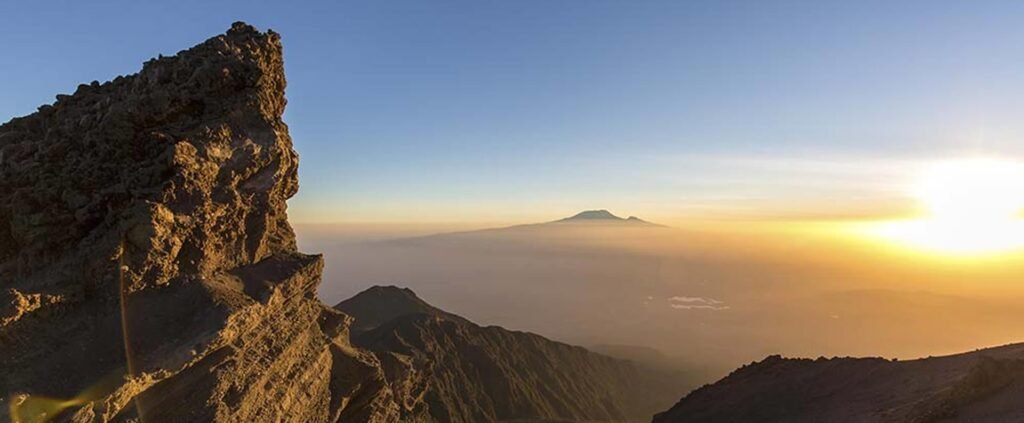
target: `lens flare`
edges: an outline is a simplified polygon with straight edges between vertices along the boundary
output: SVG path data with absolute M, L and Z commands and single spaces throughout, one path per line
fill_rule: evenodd
M 42 423 L 47 422 L 68 408 L 83 405 L 88 402 L 77 398 L 66 400 L 55 399 L 38 396 L 21 396 L 23 397 L 13 399 L 10 405 L 10 416 L 13 423 Z
M 74 407 L 79 407 L 100 399 L 112 393 L 125 378 L 135 375 L 135 363 L 129 335 L 127 296 L 128 291 L 125 279 L 125 274 L 128 270 L 125 260 L 125 244 L 123 239 L 119 251 L 118 269 L 119 293 L 119 301 L 123 343 L 127 369 L 120 369 L 103 378 L 74 397 L 69 399 L 60 399 L 37 395 L 29 395 L 25 394 L 13 395 L 9 404 L 9 414 L 12 423 L 48 423 L 64 412 Z M 141 403 L 136 398 L 131 401 L 135 404 L 139 422 L 146 422 Z
M 72 408 L 79 407 L 100 399 L 108 395 L 115 390 L 124 377 L 123 371 L 115 371 L 70 399 L 59 399 L 36 395 L 15 395 L 10 399 L 9 408 L 9 415 L 12 423 L 46 423 L 51 421 L 62 413 Z

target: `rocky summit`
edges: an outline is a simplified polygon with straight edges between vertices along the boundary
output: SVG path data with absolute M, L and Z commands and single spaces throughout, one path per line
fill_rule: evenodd
M 286 200 L 298 191 L 297 157 L 283 119 L 285 81 L 280 36 L 238 22 L 228 32 L 174 56 L 150 60 L 138 74 L 85 85 L 35 113 L 0 125 L 0 371 L 1 421 L 33 422 L 50 420 L 85 422 L 124 421 L 394 421 L 394 407 L 375 358 L 348 345 L 348 317 L 320 304 L 315 295 L 322 268 L 321 257 L 299 253 L 286 214 Z
M 353 317 L 358 317 L 352 324 L 350 328 L 352 334 L 356 336 L 399 318 L 409 315 L 422 314 L 463 323 L 471 323 L 458 315 L 446 312 L 433 306 L 419 298 L 411 289 L 392 286 L 374 286 L 336 305 L 335 309 L 340 310 Z
M 320 256 L 298 253 L 285 202 L 298 191 L 297 157 L 282 116 L 286 102 L 281 40 L 277 34 L 236 22 L 228 32 L 175 55 L 151 60 L 135 75 L 87 84 L 30 114 L 0 126 L 0 376 L 0 422 L 477 422 L 500 421 L 646 421 L 683 392 L 674 377 L 531 334 L 481 326 L 428 304 L 406 289 L 376 287 L 332 309 L 316 299 L 323 263 Z

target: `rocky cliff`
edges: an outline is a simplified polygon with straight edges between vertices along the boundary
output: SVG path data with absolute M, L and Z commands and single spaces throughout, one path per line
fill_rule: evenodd
M 315 296 L 322 265 L 321 257 L 298 253 L 286 215 L 286 200 L 298 191 L 297 158 L 283 120 L 285 81 L 279 35 L 238 23 L 224 34 L 176 55 L 149 60 L 138 74 L 79 86 L 73 95 L 58 95 L 56 103 L 0 126 L 0 358 L 0 420 L 35 422 L 55 418 L 66 421 L 394 421 L 396 410 L 375 357 L 348 345 L 348 316 L 322 306 Z
M 374 352 L 384 366 L 386 377 L 396 396 L 401 399 L 401 420 L 423 422 L 483 422 L 506 421 L 533 422 L 648 422 L 653 413 L 666 407 L 687 388 L 684 375 L 669 371 L 644 368 L 633 363 L 593 353 L 583 348 L 552 341 L 535 334 L 513 331 L 494 326 L 482 327 L 460 317 L 440 310 L 419 299 L 410 290 L 393 287 L 374 287 L 338 305 L 339 309 L 355 318 L 356 327 L 362 319 L 373 322 L 368 330 L 353 335 L 352 343 Z
M 739 369 L 720 381 L 693 391 L 669 410 L 655 417 L 654 423 L 717 422 L 894 422 L 928 423 L 945 422 L 1009 422 L 1024 421 L 1024 409 L 1020 401 L 1024 394 L 1024 343 L 956 355 L 905 361 L 897 361 L 878 358 L 789 359 L 775 356 Z
M 316 296 L 323 263 L 321 257 L 299 253 L 286 213 L 286 201 L 298 191 L 297 157 L 283 119 L 285 82 L 280 36 L 237 22 L 228 32 L 174 56 L 150 60 L 138 74 L 86 85 L 35 112 L 0 127 L 0 422 L 477 422 L 500 421 L 645 421 L 680 395 L 679 379 L 535 335 L 479 325 L 426 304 L 408 290 L 375 287 L 340 306 L 358 318 L 320 303 Z

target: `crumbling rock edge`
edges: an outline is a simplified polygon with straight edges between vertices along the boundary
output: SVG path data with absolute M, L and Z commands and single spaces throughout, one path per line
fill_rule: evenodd
M 283 119 L 285 81 L 280 36 L 237 22 L 229 31 L 173 56 L 149 60 L 138 74 L 86 85 L 31 114 L 0 125 L 0 358 L 1 421 L 33 419 L 45 412 L 61 421 L 88 422 L 125 421 L 395 421 L 395 407 L 376 358 L 349 345 L 346 316 L 321 304 L 316 297 L 323 259 L 298 253 L 285 202 L 298 191 L 297 157 Z

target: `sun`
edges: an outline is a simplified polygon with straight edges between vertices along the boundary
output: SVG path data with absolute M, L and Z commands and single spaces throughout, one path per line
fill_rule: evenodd
M 927 206 L 931 218 L 962 223 L 968 225 L 977 223 L 981 219 L 1011 220 L 1017 218 L 1024 205 L 1024 166 L 1011 161 L 991 159 L 972 159 L 941 162 L 926 168 L 919 177 L 913 189 L 915 196 Z
M 911 221 L 889 222 L 874 226 L 872 232 L 876 235 L 921 249 L 964 255 L 988 254 L 1024 249 L 1024 222 L 1021 218 L 1021 212 L 1024 207 L 1024 164 L 1003 159 L 963 159 L 939 162 L 923 168 L 909 191 L 924 207 L 924 215 Z

